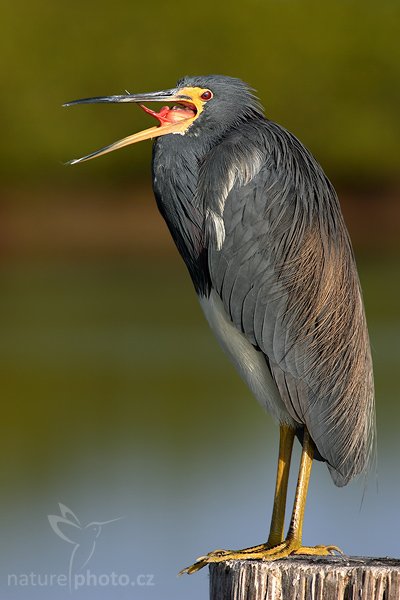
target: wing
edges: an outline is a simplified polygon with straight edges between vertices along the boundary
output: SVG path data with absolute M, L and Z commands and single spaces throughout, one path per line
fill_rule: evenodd
M 369 343 L 358 277 L 350 242 L 335 192 L 317 163 L 296 138 L 275 124 L 268 122 L 249 127 L 247 134 L 224 141 L 209 157 L 202 167 L 200 182 L 207 215 L 206 225 L 209 238 L 209 267 L 211 280 L 235 326 L 257 347 L 264 352 L 286 408 L 295 421 L 306 426 L 320 454 L 327 462 L 336 485 L 343 485 L 366 468 L 372 454 L 375 425 L 372 372 Z M 211 169 L 214 174 L 212 189 L 204 184 Z M 225 186 L 215 181 L 215 173 L 225 182 Z

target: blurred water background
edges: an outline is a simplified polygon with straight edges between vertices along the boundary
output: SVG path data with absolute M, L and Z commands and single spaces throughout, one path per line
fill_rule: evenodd
M 182 74 L 223 73 L 241 77 L 257 88 L 268 115 L 296 133 L 313 151 L 336 186 L 355 247 L 365 299 L 375 363 L 378 429 L 378 471 L 344 489 L 335 488 L 323 464 L 314 466 L 306 514 L 304 543 L 334 543 L 350 554 L 400 557 L 398 394 L 400 314 L 399 135 L 399 36 L 400 8 L 398 3 L 283 1 L 187 4 L 82 2 L 52 3 L 6 3 L 2 8 L 2 70 L 0 162 L 0 370 L 2 413 L 0 437 L 1 521 L 0 598 L 103 598 L 143 600 L 207 598 L 207 571 L 178 579 L 175 574 L 199 555 L 217 547 L 244 547 L 266 539 L 272 505 L 278 430 L 254 400 L 216 344 L 200 312 L 192 286 L 152 200 L 150 185 L 151 143 L 144 143 L 86 164 L 68 168 L 61 163 L 150 125 L 147 117 L 133 106 L 96 106 L 62 110 L 61 103 L 79 97 L 170 88 Z M 50 575 L 66 576 L 74 547 L 51 529 L 47 515 L 60 515 L 60 502 L 80 519 L 80 527 L 61 523 L 65 535 L 95 549 L 83 573 L 91 572 L 79 588 L 70 592 L 64 578 L 50 584 Z M 96 539 L 86 524 L 124 517 L 104 526 Z

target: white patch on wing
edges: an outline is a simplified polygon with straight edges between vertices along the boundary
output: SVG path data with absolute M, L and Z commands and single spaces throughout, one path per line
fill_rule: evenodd
M 218 199 L 218 206 L 220 215 L 223 216 L 224 209 L 226 200 L 229 194 L 236 182 L 241 186 L 247 185 L 259 172 L 264 162 L 264 155 L 256 147 L 252 153 L 252 154 L 244 156 L 241 153 L 233 157 L 232 164 L 227 173 L 225 186 L 221 195 Z
M 240 154 L 232 158 L 232 164 L 226 173 L 224 186 L 220 195 L 214 200 L 212 208 L 207 208 L 206 214 L 206 218 L 209 222 L 209 226 L 218 250 L 221 249 L 225 239 L 225 228 L 223 218 L 226 200 L 231 191 L 236 183 L 240 186 L 247 185 L 259 172 L 263 163 L 263 154 L 255 148 L 253 152 L 250 156 L 245 157 Z
M 225 240 L 225 227 L 223 219 L 226 199 L 236 182 L 241 186 L 246 185 L 259 173 L 263 163 L 263 155 L 256 148 L 253 153 L 245 158 L 239 155 L 234 157 L 232 164 L 226 174 L 226 181 L 222 193 L 217 199 L 212 208 L 208 207 L 206 211 L 206 219 L 208 230 L 211 234 L 217 248 L 220 251 Z
M 237 174 L 236 173 L 236 169 L 234 165 L 232 168 L 230 168 L 226 175 L 226 179 L 221 195 L 217 199 L 217 207 L 220 215 L 222 216 L 223 214 L 226 200 L 235 183 Z
M 262 152 L 255 148 L 253 153 L 251 157 L 247 157 L 243 160 L 239 160 L 236 167 L 237 171 L 237 177 L 240 185 L 245 185 L 249 183 L 259 172 L 261 168 L 264 163 L 265 158 Z
M 209 225 L 212 229 L 213 237 L 215 241 L 217 249 L 221 250 L 223 244 L 225 239 L 225 228 L 223 218 L 212 210 L 208 208 L 206 211 L 206 219 Z
M 224 350 L 230 358 L 241 376 L 262 406 L 268 410 L 276 420 L 282 423 L 294 424 L 282 401 L 277 387 L 272 377 L 265 357 L 262 352 L 257 350 L 234 325 L 227 314 L 220 298 L 216 292 L 212 290 L 209 298 L 203 297 L 198 298 L 206 318 L 213 332 Z

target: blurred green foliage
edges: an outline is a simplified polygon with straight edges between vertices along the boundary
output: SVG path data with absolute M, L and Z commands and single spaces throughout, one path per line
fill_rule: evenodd
M 0 96 L 2 127 L 0 159 L 2 181 L 11 184 L 46 180 L 71 181 L 71 172 L 62 168 L 62 162 L 148 126 L 148 118 L 133 106 L 92 106 L 61 110 L 61 103 L 78 97 L 120 93 L 126 88 L 133 92 L 156 90 L 171 86 L 184 74 L 222 73 L 240 77 L 256 88 L 269 116 L 293 131 L 309 146 L 333 179 L 360 185 L 394 180 L 397 175 L 400 92 L 399 63 L 400 3 L 395 1 L 344 0 L 321 2 L 314 0 L 250 0 L 246 3 L 233 0 L 228 4 L 207 0 L 197 3 L 167 3 L 156 0 L 150 3 L 125 1 L 111 3 L 101 0 L 57 2 L 23 0 L 2 6 L 2 33 L 0 58 L 3 77 L 3 90 Z M 117 181 L 149 168 L 150 142 L 78 168 L 73 172 L 74 181 L 100 179 Z

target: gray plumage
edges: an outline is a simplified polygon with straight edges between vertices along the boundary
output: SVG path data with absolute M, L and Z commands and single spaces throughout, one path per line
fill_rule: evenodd
M 264 353 L 287 410 L 294 423 L 306 426 L 320 454 L 327 462 L 336 485 L 343 485 L 366 468 L 373 449 L 374 417 L 372 370 L 368 336 L 358 278 L 351 246 L 334 190 L 312 157 L 293 136 L 273 123 L 267 123 L 264 128 L 257 127 L 260 148 L 264 148 L 265 159 L 257 174 L 245 185 L 235 180 L 225 202 L 222 217 L 225 228 L 225 239 L 219 250 L 215 239 L 209 246 L 209 263 L 211 280 L 235 326 L 258 348 Z M 245 146 L 247 138 L 242 128 L 239 158 L 253 155 L 254 131 L 249 124 L 252 133 L 247 151 Z M 241 172 L 246 171 L 243 165 L 234 167 L 238 154 L 231 145 L 228 155 L 233 163 L 226 168 Z M 232 144 L 228 138 L 219 149 L 224 153 L 224 143 Z
M 300 432 L 306 425 L 321 458 L 327 462 L 334 482 L 341 487 L 367 468 L 373 454 L 375 425 L 372 369 L 369 342 L 359 282 L 354 257 L 335 191 L 319 165 L 308 151 L 292 134 L 263 116 L 260 106 L 247 86 L 238 80 L 223 77 L 185 78 L 181 84 L 211 88 L 217 100 L 219 89 L 224 96 L 224 114 L 232 115 L 229 123 L 213 114 L 211 103 L 184 136 L 166 136 L 155 143 L 153 170 L 157 201 L 201 296 L 215 289 L 235 327 L 264 355 L 287 412 L 287 420 Z M 202 274 L 202 283 L 198 281 L 199 268 Z
M 124 139 L 72 162 L 81 162 L 143 139 L 158 136 L 153 148 L 153 186 L 158 206 L 189 271 L 206 317 L 222 345 L 257 398 L 279 420 L 292 426 L 301 441 L 306 427 L 316 447 L 315 457 L 326 461 L 336 485 L 344 485 L 369 466 L 374 450 L 375 415 L 371 355 L 362 299 L 354 257 L 335 191 L 315 159 L 296 137 L 264 116 L 262 107 L 250 88 L 240 80 L 222 76 L 184 77 L 175 89 L 147 94 L 132 94 L 84 99 L 67 104 L 102 102 L 178 101 L 177 112 L 164 108 L 164 115 L 153 113 L 162 125 Z

